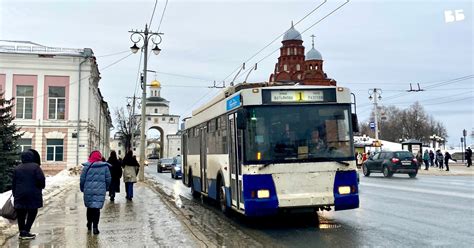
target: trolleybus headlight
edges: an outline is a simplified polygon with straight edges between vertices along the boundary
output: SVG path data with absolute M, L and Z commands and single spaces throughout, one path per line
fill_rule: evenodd
M 352 189 L 348 186 L 339 186 L 338 189 L 339 194 L 343 195 L 346 194 L 350 194 L 351 190 Z
M 269 190 L 258 190 L 257 193 L 257 197 L 260 198 L 268 198 L 270 197 L 270 193 Z

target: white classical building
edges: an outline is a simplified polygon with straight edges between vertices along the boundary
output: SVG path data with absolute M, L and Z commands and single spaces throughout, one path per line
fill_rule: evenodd
M 160 136 L 159 140 L 147 138 L 146 155 L 147 158 L 154 150 L 158 149 L 159 157 L 174 157 L 181 153 L 181 137 L 179 132 L 179 115 L 174 115 L 169 113 L 169 101 L 161 97 L 161 85 L 158 81 L 154 80 L 149 88 L 148 96 L 146 102 L 146 119 L 145 130 L 154 129 L 160 131 Z M 138 134 L 133 142 L 134 146 L 134 154 L 136 154 L 137 158 L 140 156 L 140 137 Z M 135 116 L 138 120 L 137 123 L 140 123 L 140 113 Z
M 112 124 L 107 102 L 105 102 L 99 88 L 100 75 L 94 54 L 90 48 L 78 49 L 73 49 L 49 47 L 26 41 L 10 41 L 0 40 L 0 91 L 6 99 L 15 97 L 15 106 L 13 112 L 15 118 L 14 122 L 19 126 L 24 133 L 20 141 L 21 149 L 34 148 L 41 154 L 43 170 L 49 170 L 56 171 L 75 166 L 87 160 L 89 153 L 93 150 L 99 150 L 105 154 L 109 153 L 109 137 Z

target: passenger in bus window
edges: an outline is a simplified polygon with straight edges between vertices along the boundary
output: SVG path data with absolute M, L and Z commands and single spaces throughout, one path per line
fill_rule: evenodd
M 320 134 L 318 130 L 313 130 L 311 133 L 311 141 L 309 145 L 309 151 L 310 155 L 314 157 L 325 153 L 327 148 L 326 144 L 322 138 L 321 139 Z

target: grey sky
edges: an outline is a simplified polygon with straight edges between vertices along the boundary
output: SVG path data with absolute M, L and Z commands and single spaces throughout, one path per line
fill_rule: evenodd
M 435 83 L 473 74 L 473 6 L 471 1 L 353 1 L 302 35 L 306 49 L 311 46 L 310 34 L 316 34 L 316 48 L 322 53 L 326 74 L 338 81 L 338 85 L 350 87 L 357 96 L 359 119 L 364 120 L 369 117 L 370 109 L 367 90 L 374 87 L 383 89 L 383 105 L 395 105 L 404 109 L 418 99 L 436 120 L 443 122 L 448 129 L 450 144 L 458 145 L 462 129 L 472 130 L 474 121 L 474 79 L 434 87 Z M 162 95 L 170 101 L 173 114 L 186 115 L 218 91 L 206 88 L 215 80 L 220 82 L 240 64 L 288 28 L 292 20 L 297 21 L 323 1 L 176 1 L 170 0 L 160 30 L 164 32 L 161 55 L 150 57 L 149 69 L 172 74 L 189 75 L 192 79 L 159 73 L 156 78 L 163 84 Z M 100 56 L 127 50 L 131 45 L 128 30 L 133 29 L 143 29 L 145 24 L 150 21 L 154 0 L 142 1 L 20 1 L 0 0 L 0 39 L 33 41 L 44 45 L 76 48 L 91 47 L 97 57 L 101 69 L 128 54 L 104 57 Z M 136 54 L 101 72 L 101 89 L 111 109 L 126 105 L 125 97 L 130 96 L 135 89 L 140 55 Z M 267 81 L 278 58 L 277 52 L 258 64 L 258 70 L 251 74 L 249 81 Z M 301 32 L 345 1 L 330 1 L 295 27 Z M 465 20 L 445 23 L 444 10 L 464 10 Z M 251 65 L 281 46 L 280 39 L 247 64 Z M 166 0 L 159 0 L 152 26 L 157 29 Z M 402 93 L 409 88 L 409 83 L 420 83 L 422 88 L 433 87 L 425 92 Z M 150 81 L 155 77 L 151 72 Z M 205 95 L 201 102 L 195 103 Z

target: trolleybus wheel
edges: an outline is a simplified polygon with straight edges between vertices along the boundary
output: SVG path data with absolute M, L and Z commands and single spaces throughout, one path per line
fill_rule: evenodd
M 193 180 L 192 173 L 190 173 L 189 176 L 189 181 L 191 188 L 190 186 L 191 190 L 191 193 L 193 198 L 198 198 L 200 197 L 200 193 L 196 191 L 195 192 Z
M 227 214 L 228 214 L 229 210 L 226 204 L 226 193 L 224 183 L 221 181 L 219 185 L 219 206 L 222 213 Z

